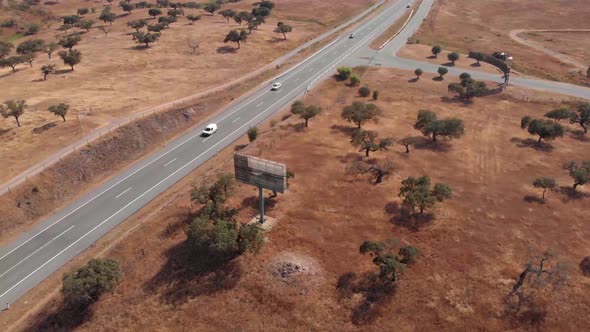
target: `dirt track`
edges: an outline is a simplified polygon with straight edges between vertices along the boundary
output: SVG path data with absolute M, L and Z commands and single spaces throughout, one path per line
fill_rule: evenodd
M 551 56 L 563 62 L 583 70 L 587 68 L 588 65 L 574 59 L 562 53 L 550 49 L 545 47 L 538 43 L 524 38 L 518 35 L 523 33 L 538 32 L 590 32 L 590 29 L 547 29 L 533 30 L 518 29 L 510 31 L 509 35 L 513 40 L 542 52 Z

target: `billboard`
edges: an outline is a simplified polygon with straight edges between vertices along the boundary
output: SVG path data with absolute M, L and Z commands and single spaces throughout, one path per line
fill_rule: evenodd
M 234 160 L 235 176 L 237 181 L 270 190 L 281 193 L 284 193 L 286 189 L 286 165 L 279 163 L 255 157 L 238 154 L 234 154 Z

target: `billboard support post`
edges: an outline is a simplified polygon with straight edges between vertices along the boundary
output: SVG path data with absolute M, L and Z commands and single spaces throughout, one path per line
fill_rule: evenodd
M 264 201 L 263 190 L 262 186 L 259 186 L 259 203 L 260 217 L 259 221 L 261 225 L 262 224 L 264 223 Z

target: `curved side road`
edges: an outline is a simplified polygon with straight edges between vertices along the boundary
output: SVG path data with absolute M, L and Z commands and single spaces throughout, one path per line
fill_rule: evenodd
M 230 87 L 247 80 L 254 78 L 267 70 L 283 64 L 303 50 L 330 37 L 339 31 L 346 28 L 362 19 L 385 2 L 385 0 L 381 0 L 376 3 L 361 13 L 344 23 L 290 51 L 272 62 L 245 75 L 234 80 L 198 93 L 143 110 L 121 119 L 118 119 L 103 127 L 97 129 L 91 132 L 32 166 L 5 182 L 0 184 L 0 195 L 4 194 L 17 185 L 26 181 L 27 177 L 31 177 L 41 172 L 47 167 L 51 166 L 77 149 L 85 146 L 89 143 L 107 134 L 112 130 L 129 123 L 144 116 L 157 112 L 163 111 L 171 108 L 214 93 Z M 289 71 L 282 73 L 279 77 L 288 73 L 291 69 Z M 260 85 L 268 84 L 265 82 Z
M 418 29 L 428 14 L 433 4 L 434 0 L 423 0 L 420 6 L 403 31 L 380 51 L 374 51 L 368 47 L 364 47 L 352 57 L 347 60 L 347 64 L 352 66 L 369 65 L 392 67 L 409 70 L 420 68 L 425 72 L 436 73 L 440 65 L 433 64 L 426 62 L 404 58 L 397 56 L 397 52 L 405 45 L 407 41 Z M 510 77 L 509 85 L 519 86 L 532 89 L 547 91 L 580 98 L 590 99 L 590 88 L 571 84 L 544 80 L 527 77 Z M 498 75 L 467 69 L 447 67 L 450 75 L 458 75 L 464 72 L 470 73 L 475 79 L 486 80 L 499 83 L 503 83 L 504 79 Z
M 49 276 L 112 229 L 182 178 L 247 132 L 249 127 L 255 126 L 305 93 L 313 84 L 333 71 L 334 67 L 362 47 L 402 16 L 411 0 L 400 0 L 386 7 L 355 29 L 355 38 L 342 37 L 279 78 L 283 87 L 277 91 L 271 91 L 268 84 L 237 102 L 221 113 L 207 121 L 217 123 L 219 130 L 211 137 L 200 137 L 201 127 L 192 131 L 120 173 L 106 183 L 44 221 L 10 245 L 0 248 L 0 304 L 12 303 L 26 292 Z

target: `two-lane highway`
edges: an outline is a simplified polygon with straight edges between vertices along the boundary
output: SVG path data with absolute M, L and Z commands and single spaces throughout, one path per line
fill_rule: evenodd
M 271 115 L 305 94 L 307 90 L 322 78 L 333 73 L 333 69 L 351 54 L 367 44 L 375 37 L 403 15 L 410 0 L 401 0 L 386 7 L 355 30 L 355 38 L 349 39 L 347 33 L 299 65 L 277 78 L 283 85 L 278 91 L 271 91 L 268 85 L 236 103 L 218 115 L 207 121 L 218 124 L 218 132 L 209 137 L 200 137 L 202 126 L 185 135 L 164 148 L 122 172 L 100 187 L 41 223 L 34 229 L 13 243 L 0 249 L 0 303 L 11 303 L 30 289 L 42 281 L 117 225 L 129 217 L 161 193 L 244 134 L 251 127 L 255 126 Z

